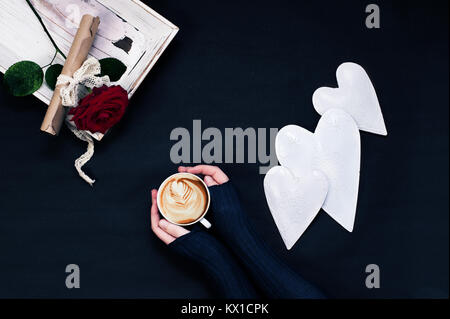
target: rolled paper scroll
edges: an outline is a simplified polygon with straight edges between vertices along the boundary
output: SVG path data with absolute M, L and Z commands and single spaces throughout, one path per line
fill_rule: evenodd
M 73 42 L 62 71 L 61 73 L 70 77 L 80 68 L 85 61 L 91 48 L 100 23 L 100 18 L 89 15 L 84 15 L 81 20 L 80 25 Z M 46 132 L 52 135 L 58 135 L 62 125 L 66 116 L 66 109 L 62 104 L 60 93 L 60 89 L 65 86 L 60 85 L 56 87 L 41 127 L 41 131 Z

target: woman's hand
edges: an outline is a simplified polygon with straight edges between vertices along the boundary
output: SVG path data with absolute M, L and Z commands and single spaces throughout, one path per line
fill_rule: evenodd
M 157 204 L 157 191 L 155 188 L 151 193 L 152 198 L 151 215 L 151 226 L 152 230 L 157 237 L 167 245 L 171 243 L 176 240 L 176 239 L 189 233 L 189 231 L 184 228 L 170 223 L 164 219 L 160 219 Z
M 204 180 L 205 184 L 209 187 L 223 184 L 229 181 L 228 177 L 219 167 L 206 165 L 200 165 L 193 167 L 184 167 L 180 166 L 177 170 L 181 173 L 187 173 L 204 175 Z
M 157 204 L 157 190 L 153 189 L 151 194 L 152 196 L 151 219 L 151 226 L 152 230 L 157 237 L 167 245 L 176 240 L 176 239 L 189 233 L 189 231 L 182 227 L 173 224 L 164 219 L 160 219 Z M 229 179 L 225 173 L 219 168 L 215 166 L 204 165 L 200 165 L 195 167 L 179 167 L 178 170 L 181 173 L 189 173 L 199 175 L 204 175 L 204 182 L 209 187 L 223 184 L 229 181 Z

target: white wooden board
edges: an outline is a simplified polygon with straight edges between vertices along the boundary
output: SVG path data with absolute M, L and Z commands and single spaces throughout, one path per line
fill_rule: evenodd
M 125 88 L 131 97 L 177 32 L 178 28 L 166 19 L 138 0 L 32 0 L 33 5 L 39 13 L 52 36 L 59 47 L 66 55 L 69 50 L 83 13 L 101 17 L 101 22 L 96 39 L 89 54 L 98 59 L 109 57 L 114 57 L 122 61 L 127 67 L 127 71 L 117 84 Z M 3 74 L 12 64 L 24 60 L 31 60 L 42 66 L 46 65 L 52 60 L 55 50 L 36 17 L 25 0 L 0 0 L 0 70 Z M 41 89 L 37 91 L 34 95 L 48 105 L 54 92 L 44 83 Z M 55 63 L 64 64 L 63 60 L 59 55 Z

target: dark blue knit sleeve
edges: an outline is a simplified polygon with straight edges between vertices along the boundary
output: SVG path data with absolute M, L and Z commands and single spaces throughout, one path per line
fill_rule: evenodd
M 169 245 L 172 250 L 196 263 L 204 270 L 206 275 L 212 280 L 223 298 L 234 299 L 254 299 L 258 297 L 252 285 L 240 266 L 237 263 L 235 258 L 225 246 L 212 236 L 206 232 L 202 230 L 195 229 L 188 234 L 179 238 Z
M 230 182 L 221 185 L 210 187 L 212 212 L 208 218 L 212 218 L 214 231 L 217 232 L 221 240 L 229 246 L 232 251 L 238 258 L 252 278 L 254 283 L 270 298 L 306 298 L 315 299 L 324 298 L 322 292 L 295 272 L 268 249 L 255 233 L 251 226 L 247 215 L 241 204 L 236 191 Z

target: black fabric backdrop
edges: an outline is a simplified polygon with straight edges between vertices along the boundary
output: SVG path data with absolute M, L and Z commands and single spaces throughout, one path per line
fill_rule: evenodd
M 126 117 L 97 147 L 95 157 L 86 170 L 99 181 L 92 189 L 76 175 L 72 162 L 86 147 L 65 129 L 57 139 L 38 132 L 46 106 L 34 97 L 13 98 L 0 88 L 0 297 L 142 297 L 181 298 L 214 297 L 214 291 L 202 277 L 202 273 L 173 255 L 151 233 L 149 225 L 149 191 L 177 169 L 168 156 L 173 143 L 168 136 L 175 127 L 192 128 L 192 119 L 201 119 L 203 127 L 241 127 L 268 128 L 296 124 L 313 131 L 320 117 L 312 108 L 311 97 L 316 87 L 336 85 L 335 70 L 344 61 L 356 61 L 367 70 L 377 90 L 389 133 L 388 138 L 362 132 L 362 156 L 359 200 L 354 233 L 348 233 L 322 211 L 291 252 L 286 251 L 266 204 L 257 164 L 220 165 L 237 185 L 257 231 L 272 249 L 297 270 L 333 297 L 369 298 L 412 297 L 448 297 L 449 265 L 448 261 L 449 189 L 448 12 L 448 1 L 376 1 L 381 10 L 381 30 L 369 30 L 364 26 L 366 1 L 144 1 L 182 29 L 136 93 Z M 68 290 L 65 286 L 65 265 L 76 263 L 81 267 L 81 289 Z M 370 290 L 365 287 L 365 266 L 374 263 L 381 267 L 381 288 Z

